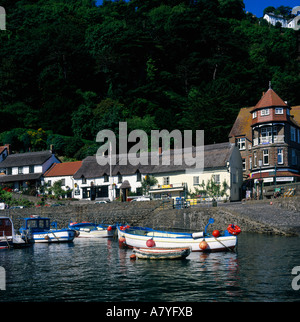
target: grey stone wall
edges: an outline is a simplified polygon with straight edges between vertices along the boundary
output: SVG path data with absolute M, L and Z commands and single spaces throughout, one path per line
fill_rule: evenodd
M 0 215 L 10 216 L 13 220 L 16 229 L 20 228 L 22 222 L 21 218 L 27 217 L 31 215 L 36 215 L 48 217 L 53 221 L 57 221 L 59 229 L 67 226 L 71 220 L 77 222 L 86 221 L 111 224 L 119 223 L 134 226 L 146 226 L 164 230 L 174 229 L 179 230 L 199 231 L 203 230 L 208 221 L 211 217 L 215 219 L 215 223 L 209 227 L 209 231 L 214 229 L 225 230 L 229 224 L 237 224 L 242 230 L 242 232 L 250 232 L 274 234 L 287 235 L 296 235 L 300 234 L 300 202 L 299 198 L 289 198 L 285 200 L 283 199 L 274 200 L 271 206 L 270 201 L 254 201 L 243 203 L 230 203 L 215 207 L 199 206 L 199 207 L 184 209 L 173 209 L 172 204 L 164 204 L 160 201 L 123 203 L 99 204 L 78 204 L 74 203 L 66 206 L 48 207 L 17 209 L 10 209 L 1 211 Z

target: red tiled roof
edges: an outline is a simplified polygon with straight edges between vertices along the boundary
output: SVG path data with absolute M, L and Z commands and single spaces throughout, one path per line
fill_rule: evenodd
M 78 171 L 82 164 L 82 161 L 76 161 L 74 162 L 56 163 L 43 175 L 46 177 L 65 176 L 73 175 Z
M 257 109 L 268 107 L 277 106 L 287 107 L 287 104 L 271 89 L 269 89 L 262 97 L 255 107 L 254 107 L 252 111 L 253 111 Z

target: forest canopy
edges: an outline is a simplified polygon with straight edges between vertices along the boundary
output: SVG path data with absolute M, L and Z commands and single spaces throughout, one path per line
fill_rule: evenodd
M 63 155 L 79 159 L 96 151 L 95 137 L 98 131 L 105 129 L 117 131 L 119 122 L 128 121 L 128 130 L 141 129 L 150 134 L 151 129 L 205 130 L 205 144 L 227 141 L 227 137 L 240 108 L 255 105 L 271 81 L 274 90 L 292 105 L 300 102 L 299 82 L 298 35 L 294 30 L 271 26 L 245 11 L 243 0 L 155 0 L 105 1 L 99 7 L 92 0 L 3 0 L 1 5 L 6 9 L 6 31 L 0 31 L 0 139 L 2 144 L 11 143 L 13 150 L 23 151 L 47 148 L 52 144 Z

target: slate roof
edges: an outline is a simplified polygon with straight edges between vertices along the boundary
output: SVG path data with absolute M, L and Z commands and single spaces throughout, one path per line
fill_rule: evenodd
M 55 163 L 51 166 L 51 168 L 43 175 L 46 177 L 68 176 L 72 176 L 78 171 L 82 164 L 82 161 L 75 161 L 75 162 Z
M 162 155 L 160 155 L 160 159 L 159 165 L 151 165 L 151 153 L 145 154 L 145 158 L 149 160 L 148 165 L 143 165 L 139 164 L 135 166 L 128 163 L 127 165 L 119 165 L 121 157 L 117 156 L 117 164 L 112 166 L 112 175 L 116 176 L 119 172 L 122 175 L 128 175 L 135 174 L 138 170 L 140 173 L 147 174 L 162 173 L 176 171 L 184 171 L 188 168 L 192 168 L 195 166 L 189 166 L 185 164 L 183 156 L 182 159 L 182 165 L 178 165 L 174 164 L 174 157 L 176 157 L 176 152 L 170 150 L 170 165 L 164 165 L 161 163 L 162 159 Z M 219 168 L 224 168 L 231 155 L 234 148 L 236 148 L 233 144 L 227 143 L 222 143 L 204 146 L 204 169 Z M 110 168 L 109 164 L 102 166 L 97 163 L 96 156 L 89 156 L 83 160 L 81 168 L 75 173 L 74 178 L 79 179 L 83 177 L 88 179 L 101 177 L 106 174 L 106 175 L 110 175 Z M 191 156 L 196 157 L 195 148 Z
M 41 151 L 39 152 L 32 152 L 22 153 L 12 154 L 8 155 L 6 159 L 2 162 L 1 161 L 1 166 L 2 168 L 11 167 L 23 166 L 34 165 L 40 165 L 47 161 L 52 155 L 52 151 Z
M 0 183 L 4 183 L 20 181 L 26 181 L 35 180 L 39 179 L 42 175 L 42 173 L 30 173 L 32 174 L 28 174 L 10 175 L 1 175 L 0 178 Z

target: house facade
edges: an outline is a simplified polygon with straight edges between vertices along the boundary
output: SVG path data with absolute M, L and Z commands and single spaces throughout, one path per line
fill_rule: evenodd
M 113 200 L 121 195 L 121 186 L 126 180 L 130 186 L 127 185 L 127 190 L 142 195 L 141 186 L 142 181 L 148 173 L 142 172 L 147 170 L 143 167 L 133 166 L 129 164 L 122 166 L 118 164 L 111 166 L 109 164 L 102 166 L 98 164 L 96 156 L 89 156 L 82 161 L 82 165 L 78 171 L 74 175 L 74 198 L 95 200 L 96 199 L 106 199 Z
M 300 106 L 291 107 L 284 101 L 270 88 L 268 90 L 254 107 L 246 108 L 241 109 L 229 135 L 229 141 L 236 144 L 240 151 L 243 162 L 243 166 L 244 180 L 251 184 L 261 182 L 265 185 L 275 185 L 280 182 L 293 182 L 300 181 L 300 176 L 299 172 L 300 164 Z
M 1 163 L 1 167 L 5 173 L 0 176 L 0 185 L 5 186 L 3 185 L 9 186 L 15 191 L 20 191 L 26 189 L 32 188 L 37 189 L 41 183 L 43 174 L 50 168 L 53 163 L 60 163 L 60 160 L 56 158 L 52 151 L 42 151 L 38 152 L 32 152 L 12 154 L 8 155 L 5 160 Z
M 43 176 L 44 180 L 45 187 L 49 187 L 53 186 L 54 182 L 61 181 L 61 186 L 64 190 L 69 191 L 71 191 L 67 194 L 67 198 L 68 197 L 76 198 L 75 191 L 75 185 L 73 176 L 80 168 L 82 164 L 82 161 L 74 161 L 76 162 L 54 163 L 50 168 L 50 169 L 45 172 Z
M 234 201 L 240 200 L 241 192 L 241 188 L 243 180 L 242 175 L 242 161 L 240 153 L 237 147 L 233 144 L 227 142 L 225 143 L 216 144 L 204 146 L 204 166 L 203 171 L 196 172 L 185 171 L 189 167 L 179 166 L 164 167 L 160 166 L 153 167 L 151 174 L 158 180 L 158 184 L 150 189 L 150 194 L 154 199 L 159 198 L 168 198 L 187 197 L 188 193 L 192 193 L 196 192 L 196 189 L 203 190 L 203 185 L 206 185 L 209 180 L 213 179 L 216 184 L 221 186 L 225 181 L 227 185 L 226 196 L 229 200 Z

